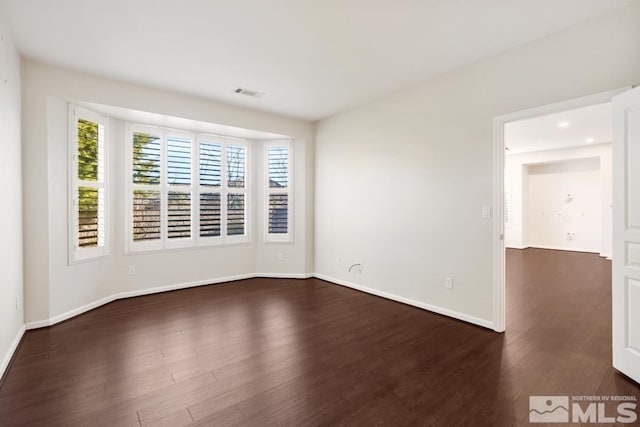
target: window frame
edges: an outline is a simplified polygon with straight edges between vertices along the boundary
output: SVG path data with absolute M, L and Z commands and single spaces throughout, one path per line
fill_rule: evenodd
M 237 245 L 251 243 L 251 185 L 250 165 L 251 157 L 251 145 L 244 139 L 205 133 L 201 133 L 130 122 L 127 122 L 125 128 L 125 172 L 126 206 L 125 254 L 165 251 L 179 249 Z M 146 242 L 137 242 L 133 240 L 133 193 L 135 189 L 161 191 L 161 228 L 160 239 Z M 133 169 L 133 132 L 143 132 L 152 134 L 160 137 L 161 150 L 160 169 L 160 184 L 134 184 L 132 179 Z M 187 238 L 169 239 L 167 227 L 168 221 L 168 193 L 173 190 L 189 191 L 191 195 L 191 236 Z M 191 178 L 190 185 L 171 185 L 168 181 L 168 139 L 172 136 L 191 140 Z M 219 187 L 200 185 L 200 148 L 202 141 L 221 145 L 221 181 Z M 200 236 L 200 198 L 203 193 L 220 193 L 220 236 Z M 244 167 L 245 179 L 243 188 L 227 188 L 227 146 L 241 146 L 245 148 Z M 229 193 L 244 194 L 244 235 L 227 236 L 227 197 Z
M 225 244 L 226 224 L 226 209 L 223 209 L 223 201 L 226 196 L 224 192 L 225 187 L 226 155 L 226 148 L 223 136 L 209 134 L 198 134 L 195 154 L 197 167 L 196 172 L 196 181 L 195 185 L 197 188 L 197 219 L 197 237 L 199 246 L 212 246 Z M 201 146 L 202 142 L 215 144 L 219 144 L 221 148 L 220 151 L 220 186 L 205 186 L 201 184 L 200 175 L 200 156 Z M 200 236 L 200 209 L 201 195 L 204 194 L 218 193 L 220 196 L 220 236 Z
M 240 138 L 230 137 L 224 137 L 223 156 L 223 171 L 222 186 L 224 193 L 220 195 L 224 203 L 221 202 L 221 235 L 223 236 L 224 244 L 230 245 L 246 243 L 250 242 L 250 237 L 251 223 L 250 218 L 251 196 L 249 191 L 251 179 L 250 171 L 251 169 L 250 160 L 250 150 L 249 145 L 246 140 Z M 227 146 L 239 146 L 244 147 L 245 151 L 244 166 L 244 184 L 243 188 L 232 188 L 228 186 L 227 165 Z M 244 235 L 228 235 L 228 194 L 244 194 Z
M 293 243 L 294 239 L 293 233 L 294 227 L 294 174 L 293 167 L 294 145 L 292 140 L 278 140 L 276 141 L 268 141 L 264 143 L 264 192 L 264 209 L 263 213 L 264 239 L 264 243 Z M 269 167 L 269 149 L 275 147 L 284 147 L 288 149 L 287 164 L 287 186 L 285 189 L 279 188 L 270 188 Z M 287 233 L 269 233 L 269 196 L 275 194 L 287 194 Z
M 165 245 L 164 249 L 175 249 L 191 247 L 196 244 L 196 231 L 199 231 L 195 222 L 195 211 L 199 206 L 194 204 L 194 199 L 195 187 L 194 183 L 195 177 L 195 170 L 198 165 L 194 165 L 194 158 L 195 148 L 199 148 L 194 134 L 184 131 L 169 129 L 165 128 L 162 139 L 161 174 L 161 185 L 163 189 L 161 193 L 161 226 L 163 230 L 161 240 L 164 240 Z M 191 142 L 191 158 L 190 185 L 170 184 L 168 178 L 168 140 L 172 137 L 183 139 L 189 139 Z M 168 198 L 171 191 L 190 192 L 190 225 L 191 230 L 190 237 L 186 238 L 168 238 Z
M 68 265 L 100 259 L 108 256 L 110 251 L 109 184 L 109 148 L 108 117 L 74 104 L 68 104 L 68 198 Z M 103 190 L 103 213 L 104 217 L 103 246 L 84 248 L 79 247 L 79 236 L 78 191 L 80 187 L 91 187 Z M 103 153 L 102 168 L 102 180 L 90 181 L 83 181 L 78 178 L 78 128 L 77 123 L 81 118 L 96 123 L 103 128 L 103 140 L 101 141 Z
M 161 143 L 161 152 L 164 153 L 163 133 L 162 129 L 156 126 L 146 125 L 134 123 L 127 123 L 125 150 L 125 160 L 126 170 L 125 174 L 126 190 L 126 204 L 125 208 L 126 214 L 126 245 L 127 252 L 140 252 L 155 251 L 164 249 L 164 243 L 166 230 L 165 223 L 165 204 L 163 186 L 165 171 L 165 156 L 161 154 L 160 169 L 160 184 L 140 184 L 133 183 L 133 133 L 140 132 L 151 134 L 160 137 Z M 133 195 L 135 190 L 148 191 L 158 191 L 160 194 L 160 202 L 161 206 L 160 217 L 160 239 L 147 241 L 141 241 L 137 242 L 133 240 Z

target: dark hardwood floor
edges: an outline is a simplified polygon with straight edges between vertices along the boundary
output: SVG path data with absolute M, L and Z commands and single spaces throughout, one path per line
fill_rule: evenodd
M 315 279 L 303 280 L 258 279 L 189 289 L 118 301 L 52 327 L 27 332 L 0 391 L 0 426 L 97 426 L 356 425 L 511 426 L 528 424 L 529 395 L 632 395 L 640 398 L 640 387 L 611 368 L 610 262 L 590 254 L 530 249 L 508 251 L 508 331 L 502 334 Z

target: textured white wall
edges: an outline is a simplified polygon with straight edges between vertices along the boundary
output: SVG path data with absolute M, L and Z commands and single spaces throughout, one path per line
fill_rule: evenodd
M 493 318 L 492 289 L 492 222 L 481 218 L 481 207 L 492 202 L 492 123 L 495 116 L 640 83 L 640 4 L 635 4 L 481 62 L 431 80 L 318 123 L 316 139 L 316 272 L 374 290 L 487 321 Z M 350 263 L 364 261 L 363 274 L 350 274 L 347 270 Z M 454 278 L 453 290 L 443 287 L 446 275 Z
M 41 215 L 25 215 L 25 228 L 41 232 L 26 234 L 25 252 L 28 263 L 25 286 L 27 290 L 27 323 L 50 319 L 113 294 L 256 273 L 304 274 L 312 272 L 312 256 L 307 250 L 313 249 L 312 221 L 313 207 L 311 170 L 307 170 L 309 152 L 313 153 L 313 123 L 211 102 L 196 98 L 100 78 L 31 61 L 23 60 L 24 95 L 24 149 L 34 157 L 24 162 L 25 176 L 25 194 L 30 195 L 28 205 Z M 254 216 L 251 244 L 223 247 L 195 248 L 158 253 L 124 255 L 124 126 L 121 120 L 110 119 L 109 146 L 110 150 L 111 254 L 105 259 L 69 265 L 67 261 L 67 172 L 68 134 L 67 101 L 83 101 L 286 135 L 296 138 L 296 184 L 295 217 L 296 230 L 294 243 L 289 245 L 264 244 L 260 225 Z M 128 265 L 136 265 L 136 275 L 128 276 Z M 278 251 L 286 253 L 283 263 L 277 260 Z M 261 187 L 259 181 L 254 181 L 256 192 Z
M 2 375 L 11 355 L 12 346 L 24 324 L 23 305 L 22 199 L 21 138 L 20 60 L 12 41 L 11 35 L 0 14 L 0 180 L 3 184 L 3 195 L 0 210 L 0 224 L 2 224 L 2 233 L 0 239 L 0 377 Z

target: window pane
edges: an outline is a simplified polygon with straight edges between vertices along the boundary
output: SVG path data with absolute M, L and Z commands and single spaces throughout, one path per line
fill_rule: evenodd
M 133 241 L 157 240 L 161 238 L 161 199 L 159 191 L 134 190 L 133 195 Z
M 230 145 L 226 147 L 227 153 L 227 183 L 228 188 L 244 188 L 245 184 L 245 169 L 246 151 L 245 147 L 239 146 L 232 146 Z
M 286 234 L 288 231 L 288 194 L 269 194 L 269 221 L 268 228 L 270 234 Z
M 191 237 L 191 192 L 184 192 L 170 191 L 168 194 L 168 233 L 167 235 L 169 239 L 180 238 L 187 238 Z
M 208 186 L 221 187 L 222 160 L 222 148 L 221 144 L 202 141 L 200 145 L 199 159 L 200 163 L 200 185 L 204 186 Z
M 286 188 L 288 185 L 288 147 L 269 147 L 268 152 L 268 168 L 269 188 Z
M 221 235 L 221 198 L 220 193 L 202 193 L 200 196 L 200 237 L 216 237 Z
M 77 120 L 78 146 L 77 158 L 78 174 L 78 179 L 86 181 L 94 181 L 103 180 L 104 166 L 104 150 L 103 146 L 104 134 L 104 127 L 94 122 L 83 119 Z
M 232 194 L 228 194 L 227 207 L 227 235 L 245 235 L 245 203 L 244 194 Z
M 149 184 L 151 185 L 160 184 L 160 167 L 161 145 L 160 137 L 156 135 L 152 135 L 147 133 L 134 132 L 133 137 L 133 183 L 138 184 Z
M 190 185 L 191 181 L 191 140 L 182 138 L 172 137 L 167 137 L 167 163 L 168 183 L 172 185 Z
M 104 217 L 104 190 L 91 187 L 78 187 L 78 244 L 80 248 L 99 247 L 104 246 L 104 228 L 105 224 Z

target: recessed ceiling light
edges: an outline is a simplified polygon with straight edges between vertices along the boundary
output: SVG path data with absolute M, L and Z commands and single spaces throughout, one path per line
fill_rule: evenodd
M 557 123 L 557 127 L 560 128 L 565 128 L 569 126 L 571 124 L 567 121 L 561 121 Z
M 595 142 L 595 139 L 592 137 L 590 137 L 586 139 L 585 142 L 587 143 L 591 143 Z

